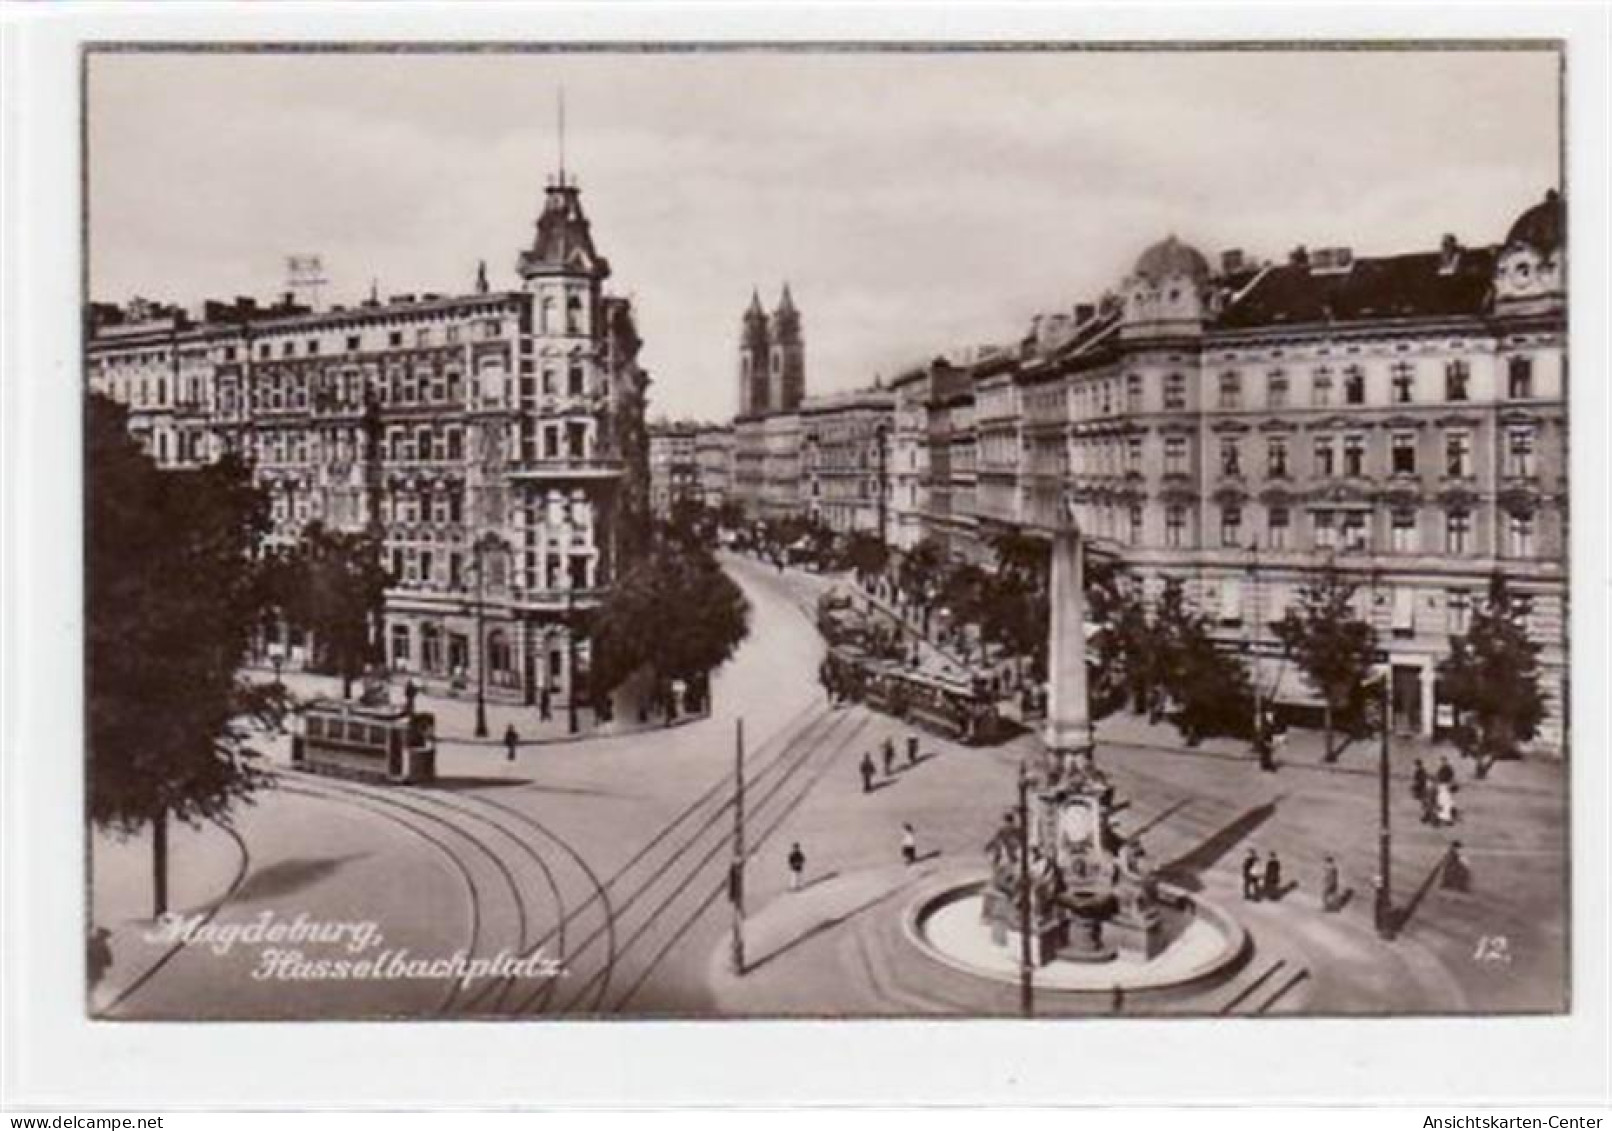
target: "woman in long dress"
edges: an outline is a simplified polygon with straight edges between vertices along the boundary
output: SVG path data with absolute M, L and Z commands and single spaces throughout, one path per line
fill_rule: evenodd
M 1439 782 L 1436 787 L 1436 802 L 1437 822 L 1441 825 L 1452 825 L 1456 819 L 1456 813 L 1453 784 L 1446 782 Z

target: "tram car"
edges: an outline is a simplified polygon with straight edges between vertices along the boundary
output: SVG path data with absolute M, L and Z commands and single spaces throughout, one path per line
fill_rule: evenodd
M 300 711 L 292 741 L 292 766 L 330 776 L 393 784 L 419 784 L 436 779 L 436 746 L 433 715 L 387 704 L 371 706 L 347 701 L 322 699 L 313 701 Z
M 967 744 L 994 742 L 1002 732 L 1002 721 L 988 692 L 973 683 L 910 670 L 895 661 L 878 658 L 859 648 L 841 644 L 830 649 L 824 665 L 824 679 L 840 696 Z

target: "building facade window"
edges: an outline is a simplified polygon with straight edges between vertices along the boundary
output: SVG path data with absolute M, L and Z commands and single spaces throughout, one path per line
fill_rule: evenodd
M 1289 379 L 1285 372 L 1278 370 L 1274 370 L 1267 375 L 1267 406 L 1272 409 L 1280 409 L 1288 407 Z
M 1240 455 L 1240 442 L 1234 438 L 1222 438 L 1220 446 L 1220 461 L 1222 475 L 1232 477 L 1241 476 Z
M 1286 506 L 1274 506 L 1269 509 L 1267 527 L 1268 544 L 1271 549 L 1285 549 L 1287 545 L 1290 512 Z
M 1471 445 L 1471 434 L 1464 430 L 1453 430 L 1445 433 L 1446 475 L 1451 478 L 1466 478 L 1472 476 Z
M 1241 375 L 1236 371 L 1228 371 L 1221 374 L 1219 380 L 1219 408 L 1224 409 L 1238 409 L 1241 404 Z
M 1131 436 L 1126 439 L 1126 469 L 1128 473 L 1141 475 L 1143 466 L 1143 439 L 1139 436 Z
M 1363 370 L 1358 366 L 1350 366 L 1344 373 L 1344 399 L 1346 405 L 1361 405 L 1365 403 L 1365 376 Z
M 1533 395 L 1533 367 L 1531 358 L 1523 357 L 1514 357 L 1509 360 L 1507 386 L 1508 398 L 1514 400 L 1530 399 Z
M 1361 434 L 1349 434 L 1344 439 L 1343 474 L 1347 477 L 1360 477 L 1364 475 L 1365 439 Z
M 1328 508 L 1312 511 L 1313 541 L 1316 548 L 1325 549 L 1334 549 L 1338 546 L 1337 529 L 1334 512 Z
M 1172 373 L 1165 379 L 1164 394 L 1164 406 L 1166 410 L 1180 411 L 1186 409 L 1186 392 L 1184 376 L 1178 373 Z
M 1334 453 L 1334 438 L 1329 435 L 1316 436 L 1313 443 L 1314 474 L 1319 477 L 1330 477 L 1335 474 Z
M 1446 552 L 1452 555 L 1464 555 L 1468 553 L 1471 540 L 1471 513 L 1464 509 L 1456 509 L 1447 512 L 1445 526 L 1446 530 L 1445 547 Z
M 1267 439 L 1267 475 L 1271 478 L 1286 478 L 1288 474 L 1288 442 L 1286 437 L 1277 436 Z
M 1165 470 L 1167 474 L 1186 474 L 1187 440 L 1182 436 L 1168 436 L 1165 440 Z
M 1347 551 L 1361 552 L 1369 549 L 1368 513 L 1363 511 L 1353 510 L 1343 513 L 1343 548 Z
M 1241 533 L 1242 511 L 1240 506 L 1234 505 L 1226 505 L 1221 508 L 1221 547 L 1234 548 L 1241 545 Z
M 1530 478 L 1534 475 L 1535 434 L 1533 427 L 1515 427 L 1508 430 L 1507 439 L 1507 475 L 1515 477 Z
M 1126 376 L 1126 408 L 1129 413 L 1139 413 L 1143 411 L 1143 379 L 1141 375 L 1132 373 Z
M 1446 392 L 1446 400 L 1453 402 L 1466 402 L 1469 398 L 1470 367 L 1464 360 L 1452 360 L 1446 364 L 1445 372 Z
M 1328 407 L 1332 404 L 1333 376 L 1331 369 L 1323 366 L 1317 369 L 1314 374 L 1312 386 L 1312 406 L 1317 407 Z
M 1401 432 L 1391 435 L 1391 470 L 1394 475 L 1415 475 L 1417 467 L 1417 449 L 1415 433 Z
M 1397 508 L 1391 515 L 1391 551 L 1398 554 L 1416 553 L 1420 550 L 1415 510 Z
M 1531 513 L 1516 512 L 1509 515 L 1507 524 L 1508 536 L 1508 555 L 1515 558 L 1530 558 L 1534 556 L 1534 519 Z
M 1171 504 L 1166 511 L 1166 545 L 1171 548 L 1179 548 L 1183 546 L 1185 541 L 1185 508 L 1177 504 Z
M 1396 362 L 1392 369 L 1391 380 L 1394 404 L 1410 404 L 1414 399 L 1414 367 L 1410 362 Z
M 1454 636 L 1465 635 L 1469 629 L 1471 609 L 1471 595 L 1466 589 L 1453 589 L 1446 592 L 1446 625 L 1449 635 Z
M 1139 505 L 1130 505 L 1129 510 L 1129 542 L 1132 546 L 1141 544 L 1143 536 L 1143 508 Z

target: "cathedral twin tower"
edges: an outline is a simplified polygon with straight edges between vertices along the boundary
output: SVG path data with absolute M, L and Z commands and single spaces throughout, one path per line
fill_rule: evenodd
M 777 309 L 769 316 L 763 309 L 757 293 L 753 292 L 752 301 L 744 315 L 740 346 L 739 401 L 741 417 L 797 410 L 804 397 L 805 380 L 804 349 L 800 317 L 786 282 Z

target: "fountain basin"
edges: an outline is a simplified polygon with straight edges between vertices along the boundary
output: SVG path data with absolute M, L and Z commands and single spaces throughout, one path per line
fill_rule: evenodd
M 1078 994 L 1110 994 L 1114 991 L 1189 991 L 1219 983 L 1246 962 L 1250 943 L 1246 929 L 1215 903 L 1167 884 L 1160 884 L 1160 903 L 1166 917 L 1166 943 L 1152 958 L 1122 950 L 1101 963 L 1058 958 L 1036 968 L 1034 978 L 1037 990 Z M 997 982 L 1016 983 L 1019 977 L 1019 951 L 1017 945 L 1004 946 L 992 940 L 990 926 L 981 919 L 988 877 L 979 876 L 924 889 L 906 910 L 904 925 L 909 941 L 923 954 L 955 971 Z

